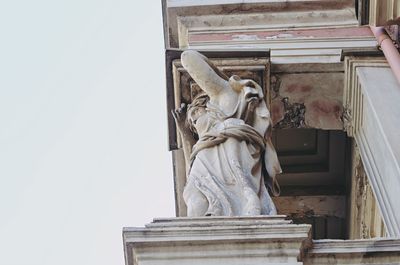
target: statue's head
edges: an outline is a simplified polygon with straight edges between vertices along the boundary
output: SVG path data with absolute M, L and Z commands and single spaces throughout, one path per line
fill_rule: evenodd
M 229 83 L 233 90 L 237 92 L 241 92 L 244 88 L 252 88 L 256 90 L 261 95 L 258 95 L 262 97 L 262 89 L 260 85 L 259 85 L 254 81 L 250 79 L 242 79 L 238 76 L 236 75 L 232 75 L 229 79 Z
M 194 132 L 197 132 L 196 124 L 198 119 L 202 116 L 206 114 L 206 106 L 209 99 L 208 95 L 204 93 L 201 93 L 195 97 L 192 102 L 188 105 L 187 114 L 187 121 L 191 130 Z
M 241 83 L 242 79 L 238 76 L 236 75 L 232 75 L 229 79 L 229 81 L 228 81 L 233 90 L 237 91 L 235 92 L 240 92 L 242 90 L 243 86 L 242 85 L 242 81 Z

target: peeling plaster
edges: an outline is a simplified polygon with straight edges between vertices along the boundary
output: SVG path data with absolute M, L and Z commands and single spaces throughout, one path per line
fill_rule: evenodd
M 283 120 L 282 120 L 275 125 L 275 127 L 280 129 L 287 128 L 306 128 L 305 121 L 306 106 L 302 103 L 290 103 L 288 98 L 286 97 L 281 100 L 284 106 L 284 112 L 285 112 Z

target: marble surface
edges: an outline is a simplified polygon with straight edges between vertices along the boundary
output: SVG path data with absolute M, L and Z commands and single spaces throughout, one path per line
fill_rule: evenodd
M 394 265 L 399 264 L 400 256 L 400 240 L 395 238 L 378 238 L 363 240 L 311 240 L 311 225 L 305 224 L 294 224 L 282 215 L 273 216 L 219 217 L 203 217 L 191 218 L 187 217 L 173 218 L 157 218 L 144 227 L 123 228 L 123 237 L 126 265 L 187 265 L 191 264 L 200 265 L 216 265 L 220 264 L 247 265 L 292 265 L 357 264 Z
M 188 106 L 182 106 L 173 112 L 182 140 L 185 155 L 188 174 L 186 185 L 183 192 L 183 197 L 187 206 L 187 216 L 224 216 L 267 215 L 276 214 L 276 209 L 266 187 L 275 195 L 280 191 L 275 178 L 281 171 L 277 155 L 271 141 L 271 118 L 261 86 L 251 79 L 243 79 L 235 75 L 228 77 L 215 66 L 209 59 L 194 50 L 187 50 L 181 54 L 182 64 L 201 90 Z M 197 135 L 198 140 L 194 140 L 193 134 Z
M 285 216 L 252 216 L 250 217 L 213 217 L 191 218 L 167 218 L 157 219 L 143 228 L 125 228 L 123 234 L 125 250 L 126 265 L 135 265 L 150 264 L 154 265 L 177 264 L 200 264 L 204 265 L 229 264 L 239 265 L 274 264 L 302 264 L 300 260 L 303 249 L 310 245 L 310 225 L 296 225 L 285 219 Z

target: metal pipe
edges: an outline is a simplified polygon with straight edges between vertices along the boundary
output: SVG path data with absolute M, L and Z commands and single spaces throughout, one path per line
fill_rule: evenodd
M 400 55 L 392 40 L 388 35 L 386 31 L 383 27 L 378 27 L 370 26 L 371 30 L 376 38 L 378 42 L 378 44 L 381 48 L 393 72 L 399 83 L 400 83 Z

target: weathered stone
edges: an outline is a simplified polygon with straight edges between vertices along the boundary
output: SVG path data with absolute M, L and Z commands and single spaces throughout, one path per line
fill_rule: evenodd
M 346 203 L 345 196 L 334 196 L 281 196 L 273 198 L 276 206 L 280 214 L 284 214 L 290 216 L 302 217 L 325 216 L 331 216 L 345 219 L 346 216 L 345 211 L 345 205 Z
M 342 104 L 343 94 L 343 73 L 287 73 L 285 74 L 273 74 L 271 87 L 273 92 L 272 96 L 272 117 L 273 123 L 276 128 L 316 128 L 336 130 L 343 130 L 342 116 L 343 110 Z
M 386 233 L 386 229 L 383 222 L 377 202 L 374 195 L 363 165 L 359 150 L 353 139 L 352 152 L 351 187 L 350 202 L 350 207 L 351 209 L 349 219 L 349 239 L 365 239 L 377 237 L 384 237 Z
M 256 52 L 249 51 L 245 52 L 228 52 L 219 53 L 205 53 L 211 58 L 210 61 L 220 69 L 228 76 L 237 75 L 244 79 L 251 79 L 262 86 L 262 89 L 265 96 L 265 102 L 268 103 L 269 93 L 269 55 L 268 51 Z M 169 110 L 179 108 L 184 104 L 187 105 L 191 103 L 202 90 L 193 80 L 182 65 L 181 59 L 174 59 L 170 61 L 171 65 L 171 81 L 173 81 L 170 87 L 171 91 L 168 103 Z M 183 156 L 183 149 L 173 150 L 174 179 L 175 185 L 176 211 L 178 216 L 187 216 L 187 211 L 182 194 L 183 194 L 183 188 L 186 184 L 187 172 L 191 162 L 187 162 L 190 158 Z M 169 123 L 169 136 L 171 149 L 184 148 L 182 144 L 182 136 L 178 131 L 176 138 L 175 124 L 171 114 L 170 116 L 172 123 Z
M 400 239 L 393 239 L 373 238 L 375 239 L 363 240 L 317 240 L 313 241 L 313 247 L 308 252 L 304 260 L 304 265 L 352 265 L 350 264 L 358 265 L 362 264 L 381 265 L 398 265 L 400 262 Z
M 268 186 L 273 194 L 277 194 L 279 188 L 274 175 L 281 173 L 280 165 L 274 148 L 271 141 L 271 120 L 262 88 L 257 83 L 250 79 L 242 79 L 234 74 L 229 78 L 214 65 L 206 57 L 195 51 L 189 51 L 182 52 L 181 60 L 184 67 L 202 91 L 198 92 L 187 108 L 183 106 L 175 110 L 173 114 L 182 139 L 183 149 L 188 167 L 188 178 L 183 194 L 187 207 L 187 216 L 221 216 L 266 215 L 276 214 L 276 209 L 265 186 Z M 265 177 L 267 181 L 267 185 L 263 182 Z M 197 135 L 197 142 L 193 135 Z
M 287 220 L 284 220 L 284 216 L 260 216 L 256 217 L 215 217 L 193 218 L 177 218 L 157 219 L 143 228 L 125 228 L 123 232 L 126 265 L 190 265 L 214 265 L 218 264 L 247 265 L 275 264 L 286 265 L 300 265 L 303 257 L 304 250 L 310 247 L 310 225 L 296 225 Z
M 398 106 L 398 100 L 400 97 L 400 92 L 399 85 L 392 72 L 385 61 L 379 58 L 367 58 L 361 59 L 350 57 L 346 59 L 346 76 L 345 101 L 350 114 L 349 123 L 346 127 L 349 135 L 354 137 L 359 148 L 363 164 L 374 194 L 379 206 L 380 212 L 384 221 L 388 236 L 400 236 L 400 214 L 398 201 L 399 195 L 398 188 L 400 184 L 400 145 L 397 144 L 399 137 L 398 123 L 400 125 L 400 112 Z
M 186 49 L 209 50 L 234 49 L 238 50 L 247 49 L 271 49 L 271 59 L 273 63 L 335 63 L 340 62 L 342 49 L 347 48 L 371 48 L 375 49 L 376 41 L 368 27 L 359 27 L 356 15 L 355 0 L 328 1 L 324 0 L 278 1 L 239 1 L 235 0 L 213 1 L 198 0 L 182 1 L 165 1 L 164 29 L 167 47 Z
M 214 265 L 218 264 L 249 265 L 326 265 L 357 264 L 392 265 L 399 264 L 400 256 L 400 240 L 379 238 L 364 240 L 311 240 L 311 225 L 295 225 L 281 215 L 277 216 L 227 217 L 173 218 L 159 218 L 141 228 L 124 228 L 123 235 L 126 265 L 201 265 Z

